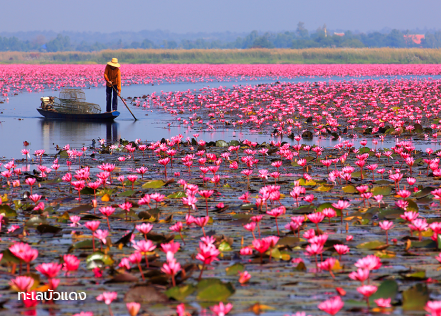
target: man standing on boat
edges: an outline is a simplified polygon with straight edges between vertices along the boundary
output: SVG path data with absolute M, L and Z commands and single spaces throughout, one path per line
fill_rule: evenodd
M 112 60 L 107 63 L 104 74 L 104 77 L 106 81 L 106 112 L 116 111 L 118 102 L 117 97 L 120 96 L 121 90 L 121 73 L 119 69 L 120 65 L 117 58 L 112 58 Z M 113 92 L 113 101 L 112 98 L 112 90 Z

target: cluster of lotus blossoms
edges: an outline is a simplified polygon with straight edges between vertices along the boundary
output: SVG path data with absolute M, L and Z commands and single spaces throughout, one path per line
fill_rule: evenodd
M 122 70 L 122 85 L 143 84 L 153 84 L 167 82 L 173 83 L 178 82 L 200 82 L 227 81 L 248 79 L 271 78 L 276 80 L 280 78 L 313 77 L 355 77 L 400 76 L 413 75 L 418 76 L 437 75 L 441 74 L 441 69 L 439 65 L 206 65 L 199 65 L 123 65 Z M 0 82 L 0 90 L 1 96 L 6 97 L 25 91 L 38 92 L 48 88 L 58 90 L 62 87 L 79 87 L 84 88 L 101 86 L 105 84 L 102 76 L 103 66 L 99 65 L 18 65 L 4 65 L 0 71 L 0 77 L 6 79 Z
M 88 148 L 72 149 L 68 145 L 63 148 L 69 159 L 57 158 L 43 166 L 44 150 L 34 151 L 39 181 L 57 177 L 60 169 L 62 184 L 78 193 L 77 200 L 90 202 L 106 220 L 107 230 L 100 228 L 101 220 L 87 221 L 81 225 L 79 216 L 70 215 L 71 227 L 83 226 L 92 232 L 93 252 L 97 238 L 101 250 L 113 233 L 110 219 L 117 210 L 122 209 L 128 222 L 130 212 L 139 207 L 157 208 L 169 198 L 159 192 L 145 193 L 140 199 L 119 201 L 116 207 L 108 205 L 101 206 L 97 194 L 109 188 L 130 186 L 132 191 L 139 190 L 139 181 L 160 175 L 167 182 L 172 174 L 184 194 L 174 205 L 188 214 L 166 228 L 180 235 L 184 247 L 191 247 L 184 239 L 183 232 L 193 226 L 200 227 L 203 235 L 198 242 L 196 259 L 202 263 L 198 280 L 202 278 L 204 270 L 218 260 L 220 252 L 213 237 L 206 233 L 205 228 L 210 222 L 210 207 L 231 178 L 243 183 L 244 190 L 233 199 L 258 210 L 243 227 L 252 238 L 248 245 L 242 246 L 239 252 L 242 257 L 258 255 L 262 264 L 272 260 L 282 234 L 293 234 L 308 241 L 303 253 L 313 261 L 311 272 L 328 271 L 333 278 L 344 256 L 351 251 L 350 241 L 361 237 L 346 234 L 346 239 L 332 247 L 340 259 L 324 254 L 329 234 L 320 229 L 340 226 L 342 231 L 349 216 L 376 206 L 380 209 L 390 202 L 400 211 L 399 220 L 383 220 L 378 222 L 378 233 L 385 232 L 386 245 L 389 245 L 389 234 L 394 228 L 409 227 L 411 237 L 416 232 L 420 241 L 426 236 L 439 243 L 441 231 L 441 222 L 428 222 L 425 212 L 416 211 L 411 198 L 421 190 L 424 177 L 441 178 L 439 153 L 430 148 L 418 153 L 412 141 L 397 141 L 391 149 L 377 150 L 387 135 L 413 135 L 436 142 L 441 133 L 441 125 L 433 120 L 439 115 L 441 100 L 438 96 L 441 82 L 436 80 L 369 81 L 281 84 L 225 88 L 203 88 L 196 94 L 189 90 L 184 92 L 152 94 L 149 103 L 179 117 L 177 121 L 186 126 L 213 129 L 230 126 L 292 137 L 296 145 L 272 141 L 266 146 L 248 140 L 213 151 L 194 133 L 194 140 L 179 135 L 165 141 L 144 144 L 139 140 L 124 146 L 100 144 L 118 158 L 95 167 L 79 165 L 90 163 L 86 157 Z M 389 75 L 428 75 L 441 73 L 441 66 L 365 65 L 348 68 L 344 65 L 302 66 L 201 66 L 201 65 L 127 66 L 124 80 L 126 84 L 152 83 L 145 75 L 151 70 L 156 81 L 184 81 L 263 77 L 327 76 L 344 75 L 358 76 Z M 102 84 L 101 66 L 40 66 L 53 73 L 53 79 L 49 76 L 40 77 L 26 67 L 8 66 L 1 70 L 9 80 L 0 83 L 4 96 L 25 90 L 56 89 L 65 85 L 85 87 Z M 135 226 L 141 239 L 131 238 L 132 254 L 119 260 L 119 268 L 129 270 L 136 267 L 145 281 L 142 262 L 149 268 L 149 258 L 160 249 L 166 258 L 160 270 L 169 277 L 171 286 L 176 286 L 176 275 L 183 269 L 176 257 L 182 245 L 174 241 L 157 244 L 147 238 L 154 225 L 145 223 Z M 44 211 L 46 205 L 38 191 L 36 177 L 25 176 L 26 168 L 20 168 L 14 160 L 3 164 L 2 183 L 13 193 L 21 188 L 30 189 L 26 198 L 35 212 Z M 369 309 L 369 299 L 378 289 L 368 281 L 372 271 L 382 267 L 378 256 L 369 255 L 358 260 L 348 278 L 362 283 L 356 290 L 365 298 Z M 33 279 L 22 274 L 22 263 L 26 264 L 27 273 L 31 272 L 31 264 L 38 256 L 38 251 L 27 244 L 16 242 L 8 250 L 20 260 L 19 274 L 10 284 L 22 292 L 32 289 Z M 62 268 L 66 274 L 76 272 L 82 260 L 73 255 L 64 255 L 62 263 L 42 263 L 34 268 L 48 279 L 48 287 L 55 291 L 60 281 L 56 277 Z M 302 135 L 312 135 L 331 135 L 337 142 L 333 148 L 302 145 Z M 318 308 L 333 316 L 344 306 L 342 289 L 337 296 L 320 303 Z M 372 138 L 372 150 L 356 149 L 352 141 L 342 141 L 341 135 L 356 136 L 361 133 Z M 115 175 L 115 169 L 137 159 L 143 161 L 146 156 L 155 163 L 131 168 L 124 174 Z M 328 198 L 333 201 L 321 209 L 315 203 L 322 198 L 319 193 L 331 191 L 338 193 Z M 118 297 L 116 292 L 106 292 L 96 298 L 109 306 Z M 429 301 L 425 309 L 432 315 L 441 314 L 441 302 Z M 220 303 L 211 309 L 217 315 L 226 315 L 233 305 Z M 391 299 L 380 298 L 374 301 L 383 312 L 391 310 Z M 391 191 L 381 194 L 374 190 L 375 182 L 381 178 Z M 241 271 L 237 282 L 244 285 L 251 277 L 249 271 Z M 137 315 L 140 305 L 133 301 L 127 307 L 131 315 Z M 275 224 L 276 232 L 261 230 L 262 222 Z M 441 201 L 441 188 L 432 188 L 428 194 Z M 216 210 L 225 210 L 228 200 L 214 202 Z M 302 208 L 310 210 L 287 220 L 287 215 Z M 93 200 L 81 193 L 85 188 L 93 190 Z M 187 315 L 184 305 L 178 305 L 178 315 Z M 6 234 L 11 234 L 21 226 L 12 224 Z M 24 148 L 22 152 L 27 162 L 30 151 Z M 304 264 L 303 258 L 293 258 L 293 263 Z M 25 300 L 25 306 L 34 306 L 36 302 Z M 362 139 L 359 144 L 366 146 L 368 140 Z M 287 188 L 286 179 L 294 181 Z M 58 76 L 61 71 L 72 75 Z M 393 187 L 395 196 L 389 197 Z M 435 259 L 441 263 L 441 254 Z M 352 194 L 349 199 L 346 190 Z
M 270 133 L 275 136 L 293 136 L 307 129 L 318 135 L 322 134 L 334 137 L 361 131 L 365 134 L 383 135 L 386 130 L 392 134 L 420 133 L 425 135 L 426 139 L 438 140 L 441 125 L 430 121 L 437 118 L 441 101 L 438 96 L 441 82 L 437 80 L 413 79 L 401 80 L 377 80 L 334 82 L 281 83 L 269 85 L 237 86 L 231 89 L 223 87 L 215 88 L 206 87 L 196 92 L 191 90 L 172 93 L 152 94 L 148 100 L 142 104 L 160 108 L 177 117 L 177 122 L 182 125 L 209 131 L 233 127 L 246 128 L 252 131 Z M 133 104 L 140 106 L 140 99 Z

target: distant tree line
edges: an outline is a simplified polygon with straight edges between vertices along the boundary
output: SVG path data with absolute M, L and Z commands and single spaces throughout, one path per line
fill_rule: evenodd
M 295 31 L 275 33 L 268 32 L 264 33 L 253 31 L 245 37 L 239 37 L 234 41 L 229 42 L 213 39 L 182 40 L 178 42 L 173 40 L 166 40 L 154 42 L 148 39 L 127 43 L 120 39 L 114 43 L 87 42 L 73 43 L 68 36 L 58 35 L 53 39 L 46 41 L 40 37 L 32 41 L 26 40 L 21 40 L 16 37 L 0 37 L 0 51 L 21 51 L 25 52 L 32 51 L 49 52 L 72 51 L 80 51 L 89 52 L 107 49 L 139 48 L 146 49 L 229 49 L 268 48 L 290 48 L 294 49 L 309 48 L 344 48 L 381 47 L 404 48 L 411 47 L 434 48 L 441 48 L 441 31 L 427 32 L 419 45 L 408 39 L 406 40 L 405 35 L 411 35 L 410 31 L 402 31 L 394 29 L 387 33 L 376 32 L 368 33 L 355 33 L 348 31 L 341 33 L 337 33 L 327 30 L 326 25 L 320 27 L 314 32 L 309 32 L 304 26 L 304 22 L 299 22 Z

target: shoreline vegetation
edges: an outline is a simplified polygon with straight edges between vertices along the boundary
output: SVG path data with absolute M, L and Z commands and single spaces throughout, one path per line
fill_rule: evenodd
M 437 64 L 441 63 L 441 49 L 403 48 L 321 48 L 299 49 L 259 49 L 196 49 L 188 50 L 166 49 L 128 49 L 106 50 L 95 52 L 55 52 L 51 53 L 29 52 L 0 52 L 0 64 L 102 64 L 116 56 L 122 63 L 131 64 Z

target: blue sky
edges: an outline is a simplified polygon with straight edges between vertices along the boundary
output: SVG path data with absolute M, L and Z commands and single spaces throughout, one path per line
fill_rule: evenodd
M 33 31 L 50 30 L 55 31 L 106 32 L 152 30 L 160 29 L 178 33 L 195 32 L 248 32 L 252 30 L 271 31 L 294 30 L 299 21 L 304 21 L 307 29 L 314 30 L 325 23 L 330 29 L 357 30 L 361 31 L 380 30 L 385 27 L 402 29 L 429 28 L 441 29 L 441 1 L 437 0 L 351 0 L 264 0 L 224 0 L 220 1 L 204 0 L 122 0 L 118 1 L 112 0 L 4 0 L 1 7 L 2 13 L 0 28 L 1 32 Z

